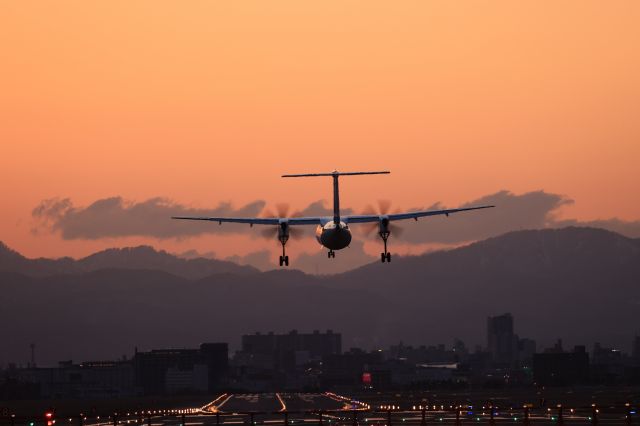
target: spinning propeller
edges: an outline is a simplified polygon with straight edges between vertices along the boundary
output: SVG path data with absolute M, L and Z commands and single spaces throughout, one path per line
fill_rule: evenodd
M 384 229 L 398 237 L 402 236 L 403 228 L 394 223 L 390 222 L 385 216 L 389 214 L 391 210 L 391 202 L 388 200 L 378 200 L 378 204 L 377 209 L 370 205 L 369 205 L 364 209 L 363 214 L 368 215 L 377 215 L 381 218 L 378 223 L 373 222 L 364 224 L 361 228 L 366 236 L 371 236 L 375 232 L 380 232 Z M 395 209 L 394 213 L 398 213 L 400 211 Z
M 262 236 L 267 239 L 271 239 L 279 236 L 281 232 L 285 232 L 290 237 L 294 239 L 299 239 L 304 235 L 304 231 L 299 228 L 290 226 L 285 222 L 277 226 L 267 228 L 261 231 Z M 275 205 L 275 213 L 269 208 L 264 209 L 261 216 L 267 218 L 281 218 L 298 217 L 302 214 L 299 212 L 295 212 L 290 215 L 288 214 L 290 210 L 290 205 L 286 203 L 279 203 Z

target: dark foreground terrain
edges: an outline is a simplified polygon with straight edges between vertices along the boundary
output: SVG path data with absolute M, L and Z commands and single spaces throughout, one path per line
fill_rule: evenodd
M 210 396 L 159 398 L 138 398 L 96 401 L 31 401 L 11 402 L 15 417 L 0 416 L 0 425 L 47 426 L 44 412 L 55 407 L 55 426 L 107 426 L 118 425 L 185 426 L 297 424 L 330 424 L 349 426 L 369 424 L 383 426 L 406 424 L 421 425 L 437 423 L 462 424 L 500 423 L 523 424 L 598 424 L 619 425 L 640 424 L 637 408 L 640 404 L 640 388 L 622 388 L 566 388 L 535 390 L 454 392 L 415 392 L 393 393 L 364 392 L 358 395 L 347 396 L 330 393 L 311 393 L 222 394 Z

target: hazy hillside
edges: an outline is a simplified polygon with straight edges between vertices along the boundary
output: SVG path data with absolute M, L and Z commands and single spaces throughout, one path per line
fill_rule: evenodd
M 43 276 L 55 274 L 73 274 L 89 272 L 107 268 L 130 269 L 150 269 L 163 271 L 190 279 L 196 279 L 219 273 L 246 274 L 260 272 L 251 266 L 242 266 L 232 262 L 205 258 L 186 259 L 178 257 L 163 251 L 157 251 L 147 246 L 142 246 L 130 248 L 112 249 L 101 251 L 76 261 L 70 258 L 54 259 L 27 259 L 0 242 L 0 270 L 18 272 L 30 276 Z
M 340 288 L 359 289 L 384 296 L 392 303 L 401 305 L 404 309 L 390 314 L 390 320 L 398 324 L 395 337 L 416 342 L 415 336 L 424 334 L 438 341 L 450 341 L 451 334 L 485 343 L 484 326 L 486 315 L 511 311 L 515 316 L 517 333 L 546 343 L 559 336 L 569 344 L 581 342 L 590 343 L 596 340 L 625 347 L 630 346 L 632 333 L 640 332 L 640 242 L 604 230 L 587 228 L 566 228 L 557 230 L 523 231 L 511 233 L 454 250 L 394 260 L 393 269 L 381 264 L 372 264 L 339 276 L 332 284 Z
M 345 349 L 355 345 L 369 348 L 394 343 L 450 343 L 455 336 L 470 344 L 484 343 L 486 316 L 506 312 L 514 313 L 517 333 L 546 344 L 561 336 L 567 344 L 600 342 L 627 348 L 640 326 L 640 242 L 603 230 L 584 228 L 552 230 L 514 232 L 451 251 L 395 259 L 391 264 L 374 263 L 340 275 L 325 277 L 308 276 L 298 271 L 281 270 L 262 273 L 246 273 L 247 268 L 238 267 L 242 273 L 218 273 L 199 279 L 186 279 L 202 274 L 206 267 L 144 248 L 108 251 L 77 261 L 29 261 L 3 248 L 0 263 L 0 289 L 3 295 L 0 322 L 3 336 L 12 344 L 0 346 L 0 362 L 27 360 L 28 344 L 35 341 L 41 362 L 70 358 L 77 360 L 114 357 L 132 353 L 135 346 L 146 349 L 168 346 L 192 346 L 204 341 L 227 341 L 236 346 L 242 332 L 330 329 L 343 332 Z M 44 275 L 45 264 L 54 276 L 26 276 L 27 268 L 38 268 L 38 275 Z M 64 275 L 60 265 L 71 265 Z

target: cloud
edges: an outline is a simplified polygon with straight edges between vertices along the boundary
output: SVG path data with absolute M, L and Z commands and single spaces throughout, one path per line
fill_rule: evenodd
M 312 203 L 304 209 L 300 211 L 296 212 L 296 216 L 301 216 L 305 217 L 310 216 L 333 217 L 333 207 L 330 208 L 326 206 L 325 200 L 319 200 Z M 342 208 L 341 206 L 340 211 L 341 215 L 348 215 L 353 213 L 353 210 L 349 208 Z
M 483 205 L 495 205 L 495 208 L 473 212 L 463 212 L 451 215 L 430 217 L 402 223 L 404 231 L 398 238 L 403 241 L 416 244 L 427 243 L 456 244 L 483 239 L 520 229 L 529 229 L 552 228 L 571 226 L 583 226 L 603 228 L 634 238 L 640 237 L 640 221 L 624 221 L 616 218 L 593 221 L 561 220 L 557 219 L 558 210 L 564 206 L 573 204 L 573 200 L 564 196 L 543 191 L 535 191 L 518 195 L 508 191 L 501 191 L 466 203 L 459 207 L 469 207 Z M 436 203 L 426 209 L 437 209 L 452 208 Z
M 87 207 L 77 207 L 68 199 L 52 199 L 43 201 L 33 209 L 32 215 L 37 221 L 39 229 L 60 233 L 64 240 L 84 239 L 93 240 L 103 238 L 142 236 L 163 239 L 188 237 L 206 234 L 225 233 L 248 233 L 247 225 L 232 224 L 196 223 L 185 221 L 173 221 L 168 218 L 175 215 L 194 216 L 223 216 L 256 217 L 264 210 L 265 202 L 258 200 L 236 209 L 229 203 L 222 203 L 211 209 L 192 208 L 164 198 L 153 198 L 139 202 L 129 202 L 120 197 L 99 199 Z M 519 229 L 533 229 L 569 226 L 589 226 L 607 229 L 631 237 L 640 237 L 640 221 L 624 221 L 616 218 L 584 222 L 570 219 L 557 220 L 558 209 L 574 202 L 568 197 L 539 190 L 518 195 L 508 191 L 501 191 L 465 203 L 461 207 L 492 204 L 497 208 L 472 212 L 463 212 L 445 217 L 438 216 L 400 223 L 405 231 L 402 235 L 393 235 L 392 238 L 411 244 L 438 244 L 453 245 L 482 239 Z M 294 214 L 305 216 L 332 216 L 332 210 L 322 201 L 316 201 Z M 355 234 L 354 239 L 360 239 L 362 235 L 357 232 L 362 225 L 352 224 Z M 447 208 L 439 202 L 426 209 Z M 301 227 L 309 238 L 313 227 Z M 352 214 L 352 209 L 343 209 L 343 214 Z
M 188 207 L 164 198 L 158 197 L 139 202 L 129 202 L 120 197 L 112 197 L 98 200 L 85 207 L 76 207 L 69 198 L 44 200 L 32 210 L 32 215 L 37 221 L 37 225 L 32 231 L 37 232 L 43 230 L 60 233 L 63 239 L 68 240 L 84 239 L 93 240 L 104 238 L 139 236 L 163 239 L 188 237 L 206 234 L 247 232 L 248 225 L 236 224 L 225 224 L 221 226 L 215 223 L 207 222 L 196 223 L 188 221 L 171 220 L 170 216 L 212 216 L 257 217 L 270 208 L 265 209 L 265 201 L 257 200 L 235 210 L 230 203 L 221 203 L 213 209 L 201 209 Z M 326 207 L 324 201 L 320 200 L 312 203 L 302 210 L 293 214 L 297 216 L 332 216 L 332 210 Z M 307 226 L 301 228 L 307 235 L 311 235 Z M 342 214 L 350 214 L 352 209 L 344 209 Z
M 497 208 L 471 212 L 462 212 L 448 216 L 437 216 L 424 218 L 417 221 L 408 221 L 402 224 L 405 231 L 400 239 L 412 243 L 435 243 L 454 244 L 469 241 L 479 240 L 514 230 L 523 229 L 543 228 L 549 226 L 553 219 L 553 213 L 563 206 L 573 203 L 572 200 L 561 195 L 538 191 L 517 195 L 507 191 L 502 191 L 470 201 L 458 207 L 468 207 L 484 205 L 495 205 Z M 453 208 L 437 203 L 427 208 L 427 210 Z
M 473 212 L 462 212 L 448 216 L 436 216 L 402 223 L 403 232 L 401 236 L 395 236 L 400 240 L 415 244 L 429 243 L 450 244 L 459 244 L 464 242 L 480 240 L 520 229 L 556 228 L 570 226 L 586 226 L 606 229 L 633 238 L 640 238 L 640 221 L 624 221 L 616 218 L 590 221 L 581 221 L 573 219 L 561 220 L 557 218 L 558 210 L 564 206 L 573 204 L 573 200 L 568 197 L 543 191 L 528 192 L 518 195 L 508 191 L 501 191 L 477 199 L 464 204 L 460 207 L 470 207 L 484 205 L 495 205 L 495 208 Z M 459 207 L 454 206 L 448 207 L 436 202 L 426 210 Z
M 82 239 L 93 240 L 104 238 L 135 236 L 144 236 L 162 239 L 186 237 L 209 233 L 236 233 L 246 231 L 248 225 L 230 224 L 220 225 L 206 222 L 200 223 L 172 220 L 170 216 L 224 216 L 255 217 L 263 210 L 265 203 L 260 199 L 235 210 L 230 203 L 221 203 L 213 209 L 201 209 L 188 207 L 159 197 L 140 202 L 128 202 L 120 197 L 113 197 L 98 200 L 86 207 L 75 207 L 69 199 L 51 199 L 43 201 L 33 209 L 32 215 L 38 222 L 38 228 L 44 228 L 52 232 L 59 232 L 64 240 Z

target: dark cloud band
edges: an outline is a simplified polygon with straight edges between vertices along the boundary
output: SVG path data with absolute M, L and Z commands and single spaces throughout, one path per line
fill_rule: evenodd
M 128 202 L 119 197 L 98 200 L 86 207 L 77 207 L 68 199 L 53 199 L 44 201 L 34 208 L 32 214 L 40 227 L 52 232 L 59 232 L 64 240 L 94 239 L 134 236 L 142 236 L 162 239 L 181 238 L 214 233 L 239 233 L 248 231 L 246 225 L 183 222 L 170 220 L 170 216 L 224 216 L 257 217 L 263 210 L 266 202 L 258 200 L 236 209 L 229 203 L 222 203 L 212 209 L 203 209 L 188 207 L 164 198 L 154 198 L 140 202 Z M 495 209 L 455 214 L 448 217 L 439 216 L 422 219 L 418 222 L 408 221 L 401 224 L 405 231 L 399 239 L 412 244 L 434 243 L 455 245 L 464 242 L 479 240 L 514 230 L 569 226 L 594 226 L 614 231 L 630 237 L 640 237 L 640 221 L 625 221 L 614 219 L 585 222 L 574 220 L 557 220 L 555 214 L 560 207 L 573 203 L 572 199 L 556 194 L 538 191 L 517 195 L 507 191 L 501 191 L 466 203 L 462 207 L 490 204 L 497 205 Z M 330 216 L 331 212 L 322 201 L 316 201 L 296 214 L 306 216 Z M 428 209 L 446 208 L 438 202 Z M 344 214 L 350 214 L 352 210 L 345 210 Z
M 211 223 L 198 223 L 170 220 L 171 216 L 258 216 L 266 204 L 262 201 L 256 201 L 235 210 L 230 203 L 222 203 L 212 209 L 201 209 L 188 207 L 164 198 L 154 198 L 140 202 L 127 202 L 119 196 L 98 200 L 86 207 L 75 207 L 69 199 L 52 199 L 41 202 L 32 212 L 33 217 L 39 221 L 39 225 L 53 232 L 60 232 L 62 238 L 67 240 L 80 239 L 92 240 L 111 237 L 144 236 L 164 239 L 186 237 L 209 233 L 236 233 L 247 229 L 246 225 L 229 224 L 221 226 Z

